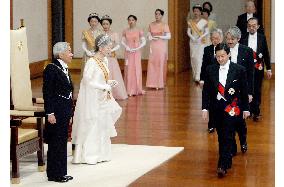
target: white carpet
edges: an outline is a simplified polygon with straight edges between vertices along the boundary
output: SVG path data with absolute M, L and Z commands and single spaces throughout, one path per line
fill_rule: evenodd
M 56 187 L 54 186 L 83 187 L 87 186 L 90 187 L 125 187 L 147 172 L 158 166 L 184 149 L 183 147 L 175 147 L 153 146 L 138 145 L 116 144 L 112 144 L 112 160 L 109 162 L 100 163 L 96 165 L 89 165 L 83 164 L 77 165 L 71 164 L 72 157 L 71 154 L 71 144 L 68 144 L 68 175 L 74 176 L 73 180 L 66 183 L 59 183 L 47 181 L 46 172 L 37 172 L 36 154 L 21 159 L 20 166 L 21 183 L 18 185 L 10 185 L 17 187 L 23 186 L 30 187 L 43 187 L 47 186 Z M 45 144 L 45 153 L 47 149 Z

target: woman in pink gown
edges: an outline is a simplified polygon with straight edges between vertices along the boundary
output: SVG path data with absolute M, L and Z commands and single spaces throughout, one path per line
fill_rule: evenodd
M 133 15 L 129 15 L 127 19 L 128 19 L 129 28 L 125 29 L 122 34 L 122 44 L 125 48 L 125 82 L 127 93 L 129 96 L 138 95 L 144 94 L 145 92 L 142 88 L 142 74 L 141 57 L 141 53 L 140 49 L 145 46 L 146 42 L 146 40 L 141 29 L 136 28 L 137 17 Z
M 155 17 L 156 21 L 152 22 L 149 26 L 149 28 L 148 37 L 151 42 L 150 43 L 150 52 L 149 56 L 147 74 L 146 87 L 159 89 L 160 88 L 164 88 L 164 87 L 166 83 L 167 61 L 167 40 L 171 39 L 171 34 L 169 28 L 169 27 L 166 23 L 162 22 L 162 18 L 164 14 L 164 11 L 160 9 L 156 9 L 155 12 Z
M 118 83 L 118 85 L 114 88 L 112 90 L 112 94 L 115 99 L 119 100 L 123 100 L 128 98 L 124 82 L 122 77 L 121 70 L 118 63 L 116 56 L 116 49 L 117 51 L 120 47 L 119 42 L 119 37 L 117 33 L 111 31 L 110 28 L 111 23 L 112 25 L 112 20 L 108 15 L 104 15 L 101 19 L 101 24 L 104 30 L 105 34 L 109 35 L 111 37 L 112 43 L 112 48 L 110 56 L 106 57 L 108 58 L 108 67 L 110 72 L 109 77 L 110 75 L 110 79 L 116 80 Z

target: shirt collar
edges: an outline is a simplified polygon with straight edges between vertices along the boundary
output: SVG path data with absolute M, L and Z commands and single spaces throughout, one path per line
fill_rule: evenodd
M 253 13 L 247 13 L 248 18 L 249 17 L 253 17 Z
M 220 69 L 224 70 L 222 69 L 227 70 L 229 69 L 230 61 L 229 59 L 225 65 L 220 65 Z
M 256 38 L 257 36 L 257 32 L 253 33 L 255 34 L 249 34 L 250 37 Z
M 231 50 L 236 51 L 238 50 L 239 44 L 238 42 L 233 48 L 230 48 Z
M 62 60 L 61 59 L 57 59 L 60 63 L 63 68 L 68 69 L 68 65 Z

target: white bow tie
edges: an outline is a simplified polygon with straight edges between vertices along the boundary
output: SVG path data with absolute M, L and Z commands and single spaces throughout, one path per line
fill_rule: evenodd
M 227 69 L 226 66 L 221 66 L 221 64 L 219 69 L 222 70 L 226 70 Z

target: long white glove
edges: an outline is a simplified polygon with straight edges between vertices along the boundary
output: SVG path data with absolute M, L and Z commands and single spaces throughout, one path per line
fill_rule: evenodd
M 187 34 L 190 38 L 192 41 L 196 41 L 196 39 L 191 33 L 191 28 L 188 28 L 187 30 Z
M 125 37 L 123 37 L 121 43 L 124 47 L 125 47 L 126 51 L 130 52 L 134 52 L 133 51 L 129 46 L 125 44 Z
M 84 40 L 82 43 L 82 48 L 85 52 L 87 55 L 87 56 L 91 57 L 94 56 L 94 53 L 93 53 L 87 49 L 87 44 Z
M 165 35 L 161 36 L 156 36 L 153 38 L 159 38 L 160 39 L 167 40 L 171 39 L 171 33 L 165 33 Z
M 206 26 L 204 34 L 197 39 L 200 39 L 201 41 L 202 38 L 209 34 L 209 28 L 207 27 Z
M 118 81 L 114 80 L 108 80 L 107 83 L 109 85 L 112 87 L 116 87 L 118 85 Z
M 141 37 L 141 44 L 136 48 L 135 48 L 131 50 L 136 51 L 140 49 L 146 45 L 146 41 L 145 37 Z
M 158 38 L 152 36 L 150 32 L 147 33 L 148 39 L 149 40 L 151 41 L 152 40 L 158 40 Z
M 113 48 L 112 47 L 111 52 L 113 52 L 119 49 L 120 47 L 120 45 L 118 44 Z
M 89 83 L 91 87 L 105 91 L 111 91 L 111 86 L 108 84 L 100 84 L 95 82 L 91 82 Z

